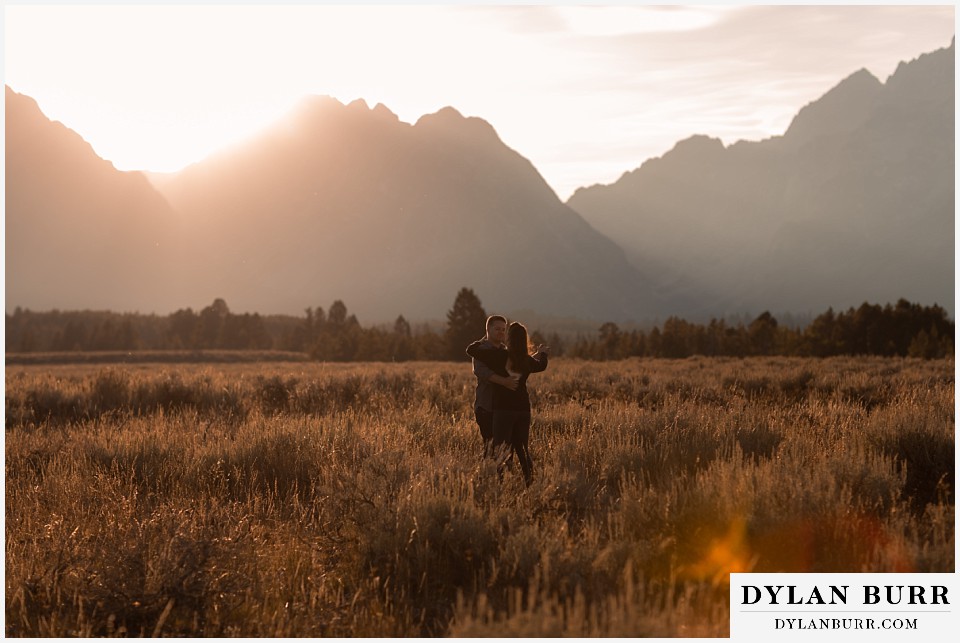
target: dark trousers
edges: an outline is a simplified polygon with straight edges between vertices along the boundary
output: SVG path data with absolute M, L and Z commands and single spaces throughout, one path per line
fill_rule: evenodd
M 479 407 L 475 407 L 475 415 L 483 445 L 483 453 L 484 457 L 490 456 L 493 437 L 493 412 Z
M 497 411 L 493 412 L 493 434 L 491 447 L 494 455 L 498 459 L 501 470 L 512 455 L 516 454 L 522 470 L 525 482 L 529 486 L 532 480 L 532 460 L 529 454 L 529 435 L 531 419 L 530 411 Z

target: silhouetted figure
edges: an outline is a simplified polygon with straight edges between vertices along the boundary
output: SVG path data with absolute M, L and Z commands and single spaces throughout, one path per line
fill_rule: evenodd
M 491 455 L 491 449 L 493 437 L 493 399 L 495 384 L 514 391 L 518 385 L 517 378 L 504 377 L 496 373 L 481 360 L 472 359 L 473 371 L 477 379 L 475 406 L 475 415 L 483 444 L 483 453 L 485 457 Z M 484 349 L 500 348 L 505 346 L 507 324 L 505 317 L 498 315 L 492 315 L 486 319 L 486 334 L 484 338 L 475 342 L 470 346 L 478 346 Z
M 501 472 L 511 452 L 517 455 L 527 486 L 532 482 L 532 460 L 529 453 L 529 434 L 531 419 L 530 402 L 526 382 L 531 373 L 544 371 L 547 367 L 549 348 L 541 344 L 531 356 L 527 330 L 521 323 L 514 322 L 509 325 L 506 347 L 487 346 L 481 341 L 472 343 L 467 349 L 468 355 L 486 365 L 501 377 L 516 377 L 518 386 L 515 391 L 501 386 L 492 387 L 492 401 L 493 411 L 491 451 L 498 460 L 498 467 Z

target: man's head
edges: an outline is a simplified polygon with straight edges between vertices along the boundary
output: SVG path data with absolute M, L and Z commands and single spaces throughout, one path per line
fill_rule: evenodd
M 505 343 L 507 327 L 506 320 L 503 316 L 497 315 L 491 315 L 486 322 L 486 338 L 494 344 L 501 345 Z

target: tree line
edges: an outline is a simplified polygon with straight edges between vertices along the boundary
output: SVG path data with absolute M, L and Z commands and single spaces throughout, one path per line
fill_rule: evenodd
M 326 309 L 307 307 L 304 316 L 233 314 L 222 298 L 197 312 L 188 307 L 165 316 L 95 311 L 35 312 L 18 308 L 6 317 L 5 339 L 7 352 L 181 350 L 278 350 L 304 353 L 318 361 L 378 361 L 465 360 L 465 346 L 483 335 L 487 313 L 473 289 L 463 287 L 457 294 L 444 327 L 410 323 L 400 314 L 392 324 L 364 327 L 340 299 Z M 545 335 L 531 327 L 531 342 L 550 344 L 553 354 L 591 360 L 613 360 L 631 357 L 683 358 L 693 356 L 802 356 L 871 355 L 938 358 L 954 355 L 954 323 L 941 306 L 925 307 L 902 299 L 895 304 L 867 304 L 838 313 L 829 308 L 803 329 L 782 325 L 767 311 L 749 322 L 732 324 L 718 318 L 699 325 L 673 316 L 648 330 L 622 329 L 614 322 L 603 323 L 596 334 L 562 338 L 556 333 Z
M 565 353 L 578 358 L 599 360 L 620 359 L 634 356 L 672 358 L 683 358 L 696 355 L 744 357 L 749 356 L 781 356 L 826 357 L 844 355 L 869 355 L 931 358 L 942 358 L 954 354 L 954 324 L 941 306 L 924 307 L 901 299 L 895 304 L 880 305 L 866 303 L 836 314 L 831 307 L 804 328 L 783 327 L 770 312 L 764 312 L 748 324 L 729 325 L 722 320 L 712 319 L 708 324 L 695 324 L 673 316 L 649 331 L 621 331 L 615 323 L 607 322 L 601 326 L 597 337 L 589 338 L 579 337 Z

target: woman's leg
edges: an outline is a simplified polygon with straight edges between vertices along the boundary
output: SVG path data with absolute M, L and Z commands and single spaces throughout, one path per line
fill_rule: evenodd
M 529 453 L 529 434 L 531 417 L 529 413 L 519 414 L 516 422 L 513 426 L 511 438 L 513 450 L 517 455 L 524 477 L 525 483 L 529 486 L 532 481 L 532 460 Z

